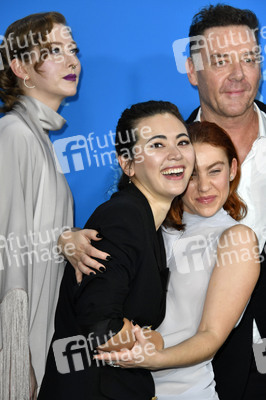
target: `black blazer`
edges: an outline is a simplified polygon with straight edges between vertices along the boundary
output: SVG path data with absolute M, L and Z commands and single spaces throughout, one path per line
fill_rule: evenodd
M 241 400 L 248 382 L 250 376 L 251 366 L 254 371 L 254 360 L 252 344 L 253 344 L 253 318 L 256 322 L 262 338 L 266 338 L 266 258 L 265 251 L 262 252 L 263 261 L 261 265 L 261 271 L 259 279 L 240 323 L 231 333 L 224 344 L 219 350 L 212 361 L 215 377 L 216 385 L 216 389 L 219 396 L 220 400 Z M 196 118 L 199 108 L 196 108 L 188 118 L 187 123 L 192 123 Z M 259 101 L 255 100 L 256 103 L 261 110 L 266 112 L 266 105 Z M 257 400 L 256 394 L 254 391 L 252 399 Z M 263 383 L 266 389 L 266 376 Z M 263 205 L 265 199 L 261 199 Z M 263 378 L 262 374 L 259 378 Z M 257 385 L 262 383 L 254 383 Z
M 67 264 L 61 286 L 55 321 L 55 332 L 52 343 L 60 339 L 64 345 L 60 351 L 55 347 L 49 351 L 45 375 L 38 399 L 59 399 L 99 400 L 103 399 L 130 400 L 150 400 L 154 395 L 154 383 L 149 371 L 142 369 L 124 369 L 105 366 L 92 360 L 93 352 L 98 343 L 103 343 L 123 327 L 123 317 L 133 320 L 141 326 L 150 325 L 156 330 L 164 318 L 166 288 L 168 271 L 166 263 L 163 241 L 160 231 L 156 232 L 152 211 L 145 197 L 132 183 L 125 189 L 114 194 L 111 199 L 97 208 L 84 227 L 99 230 L 104 238 L 100 241 L 92 243 L 98 248 L 112 254 L 112 260 L 105 263 L 107 272 L 89 276 L 84 276 L 81 285 L 77 286 L 73 266 Z M 72 371 L 61 374 L 57 371 L 54 354 L 60 353 L 57 362 L 62 364 L 63 369 L 68 367 L 74 356 L 66 355 L 66 345 L 70 341 L 69 337 L 74 337 L 71 351 L 79 347 L 77 354 L 79 366 L 71 364 Z M 77 334 L 82 341 L 78 346 Z M 88 338 L 87 347 L 85 345 L 84 338 Z

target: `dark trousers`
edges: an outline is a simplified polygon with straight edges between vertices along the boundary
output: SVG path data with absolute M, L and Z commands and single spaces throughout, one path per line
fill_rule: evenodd
M 241 400 L 266 400 L 266 374 L 260 374 L 257 369 L 255 359 L 253 354 L 247 384 L 244 393 L 243 398 L 242 396 Z
M 266 265 L 265 246 L 262 255 L 263 259 L 261 265 L 261 273 L 247 308 L 238 327 L 233 330 L 224 344 L 217 353 L 213 361 L 213 365 L 217 390 L 220 400 L 266 400 L 266 374 L 261 374 L 258 372 L 254 358 L 252 345 L 253 333 L 253 319 L 255 319 L 262 338 L 266 338 Z

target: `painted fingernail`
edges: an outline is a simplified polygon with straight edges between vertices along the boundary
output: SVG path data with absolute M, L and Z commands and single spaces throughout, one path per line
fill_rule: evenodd
M 112 258 L 109 254 L 106 258 L 107 262 L 108 261 L 112 260 Z
M 97 233 L 96 236 L 98 238 L 103 238 L 103 236 L 99 233 Z
M 89 276 L 90 275 L 95 275 L 95 273 L 94 272 L 90 272 Z
M 98 269 L 102 272 L 105 272 L 106 270 L 106 268 L 102 266 Z

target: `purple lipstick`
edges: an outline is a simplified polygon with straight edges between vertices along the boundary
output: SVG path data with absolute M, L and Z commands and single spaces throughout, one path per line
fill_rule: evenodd
M 64 79 L 70 81 L 76 81 L 76 74 L 70 74 L 66 76 L 62 79 Z

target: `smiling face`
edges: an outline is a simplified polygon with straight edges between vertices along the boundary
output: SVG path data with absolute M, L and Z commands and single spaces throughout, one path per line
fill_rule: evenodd
M 209 217 L 213 215 L 222 208 L 228 198 L 230 186 L 230 178 L 234 180 L 237 170 L 237 162 L 234 158 L 230 167 L 226 153 L 221 147 L 217 147 L 204 143 L 196 143 L 193 145 L 196 156 L 195 168 L 185 193 L 182 197 L 183 205 L 183 209 L 189 213 Z
M 34 70 L 35 60 L 33 51 L 33 62 L 28 63 L 23 65 L 25 72 L 29 77 L 28 86 L 35 86 L 35 88 L 28 89 L 23 86 L 21 86 L 25 94 L 36 98 L 57 111 L 60 104 L 65 97 L 72 96 L 76 94 L 79 77 L 81 68 L 80 63 L 77 57 L 77 46 L 66 26 L 59 24 L 55 24 L 52 30 L 47 36 L 50 46 L 50 52 L 47 48 L 39 50 L 38 48 L 33 49 L 38 52 L 43 62 L 38 71 Z
M 135 155 L 132 163 L 127 173 L 131 176 L 132 181 L 142 192 L 146 196 L 148 200 L 166 201 L 171 202 L 174 197 L 184 192 L 193 169 L 195 160 L 194 151 L 188 136 L 187 130 L 180 120 L 172 114 L 164 113 L 141 119 L 136 126 L 138 139 L 133 149 Z
M 206 48 L 202 48 L 200 52 L 203 64 L 203 69 L 197 71 L 197 67 L 189 60 L 188 64 L 189 70 L 188 74 L 190 82 L 194 85 L 198 86 L 200 100 L 203 112 L 207 112 L 217 114 L 221 116 L 229 117 L 242 116 L 252 105 L 258 90 L 261 74 L 258 50 L 258 46 L 251 29 L 244 25 L 235 26 L 217 27 L 208 29 L 203 33 L 206 40 Z

